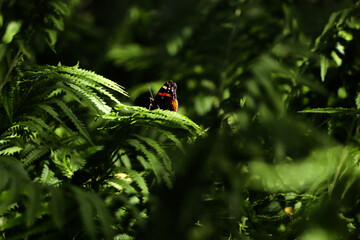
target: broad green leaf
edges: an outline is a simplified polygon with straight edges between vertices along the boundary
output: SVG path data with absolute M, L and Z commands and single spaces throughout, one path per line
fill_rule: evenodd
M 3 36 L 2 40 L 4 43 L 9 44 L 13 39 L 16 34 L 20 31 L 22 23 L 21 21 L 11 21 L 7 26 L 5 33 Z

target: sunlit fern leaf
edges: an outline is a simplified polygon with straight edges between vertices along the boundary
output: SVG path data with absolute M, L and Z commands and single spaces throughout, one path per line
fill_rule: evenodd
M 104 100 L 97 95 L 94 90 L 104 93 L 105 92 L 111 94 L 108 97 L 116 103 L 119 101 L 110 93 L 102 90 L 101 86 L 94 84 L 88 80 L 66 74 L 60 74 L 64 82 L 68 87 L 61 85 L 60 87 L 65 90 L 69 93 L 73 93 L 82 99 L 75 98 L 78 102 L 86 106 L 93 106 L 97 108 L 101 113 L 107 113 L 110 111 L 110 107 L 106 104 Z M 83 101 L 93 102 L 91 104 L 84 104 Z M 73 98 L 75 96 L 72 94 Z
M 143 141 L 143 142 L 147 144 L 155 150 L 158 156 L 162 159 L 165 166 L 168 171 L 171 171 L 172 167 L 171 161 L 165 150 L 163 148 L 158 142 L 150 138 L 145 137 L 138 135 L 134 135 L 139 139 Z
M 58 70 L 64 72 L 77 76 L 96 82 L 122 94 L 126 96 L 128 96 L 127 92 L 125 91 L 123 87 L 112 81 L 102 76 L 97 74 L 92 71 L 81 69 L 75 66 L 75 67 L 62 66 L 58 66 Z
M 68 84 L 72 83 L 70 84 L 76 85 L 80 87 L 86 86 L 88 88 L 92 88 L 105 96 L 109 97 L 112 100 L 117 104 L 120 104 L 119 100 L 113 96 L 114 95 L 107 90 L 99 83 L 91 81 L 88 80 L 90 79 L 83 78 L 76 76 L 68 74 L 58 74 L 66 81 L 64 82 L 69 82 Z
M 6 145 L 10 143 L 10 140 L 6 139 L 2 139 L 1 141 L 0 139 L 0 145 Z
M 81 135 L 87 139 L 91 144 L 92 142 L 88 133 L 85 126 L 84 125 L 77 117 L 72 111 L 63 101 L 59 100 L 54 100 L 55 102 L 63 111 L 73 123 L 76 127 Z
M 44 185 L 53 185 L 59 182 L 59 178 L 58 180 L 55 176 L 55 173 L 49 168 L 47 164 L 44 164 L 44 166 L 41 174 L 40 181 Z
M 77 94 L 78 92 L 81 97 L 82 95 L 82 99 L 86 99 L 90 101 L 93 104 L 87 104 L 87 106 L 91 106 L 93 105 L 99 111 L 97 112 L 101 114 L 104 113 L 108 113 L 111 111 L 111 107 L 107 106 L 107 105 L 99 96 L 94 93 L 89 89 L 86 89 L 85 85 L 80 87 L 74 84 L 69 84 L 69 85 Z
M 0 151 L 0 155 L 13 155 L 17 153 L 20 153 L 23 148 L 18 146 L 12 146 L 7 148 L 6 148 Z
M 101 116 L 105 119 L 117 121 L 118 123 L 125 122 L 133 124 L 144 122 L 149 125 L 159 127 L 161 128 L 166 127 L 181 129 L 185 130 L 194 134 L 194 135 L 198 135 L 203 134 L 203 130 L 195 123 L 185 116 L 176 112 L 168 111 L 160 110 L 162 109 L 151 110 L 141 107 L 135 106 L 117 105 L 115 108 L 116 112 L 112 112 L 108 114 Z

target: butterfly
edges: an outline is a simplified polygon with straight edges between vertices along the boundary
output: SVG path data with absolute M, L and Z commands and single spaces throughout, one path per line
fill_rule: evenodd
M 177 85 L 176 83 L 171 80 L 167 82 L 159 89 L 159 90 L 154 99 L 150 88 L 150 96 L 151 94 L 150 101 L 149 110 L 159 109 L 168 110 L 172 111 L 177 112 L 178 108 L 178 102 L 176 93 Z

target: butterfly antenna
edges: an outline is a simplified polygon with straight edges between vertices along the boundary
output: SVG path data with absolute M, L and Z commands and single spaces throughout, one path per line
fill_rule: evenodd
M 150 95 L 151 99 L 153 99 L 153 95 L 152 92 L 151 87 L 148 83 L 146 84 L 149 90 Z
M 149 84 L 148 83 L 146 84 L 149 90 L 150 96 L 150 101 L 149 108 L 147 109 L 151 110 L 153 107 L 153 102 L 154 100 L 151 88 Z

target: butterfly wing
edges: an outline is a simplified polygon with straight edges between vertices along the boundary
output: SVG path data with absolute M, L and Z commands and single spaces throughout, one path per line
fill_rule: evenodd
M 177 84 L 171 80 L 167 82 L 160 88 L 154 99 L 150 98 L 151 102 L 150 103 L 149 109 L 151 110 L 161 108 L 159 109 L 174 111 L 176 112 L 178 108 L 178 104 L 176 92 L 177 86 Z

